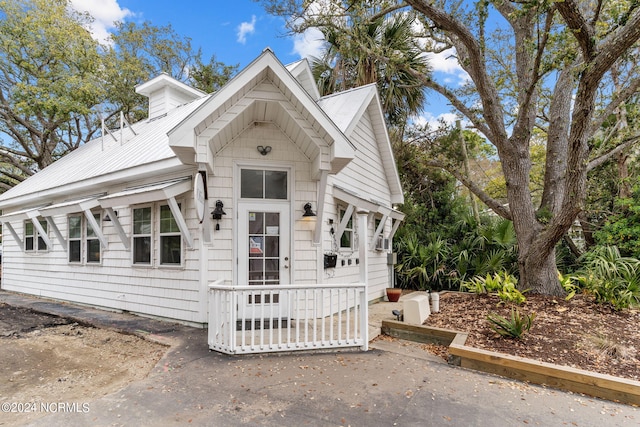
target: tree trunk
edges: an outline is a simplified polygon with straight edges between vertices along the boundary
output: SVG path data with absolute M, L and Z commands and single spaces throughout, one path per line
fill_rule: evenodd
M 545 256 L 527 251 L 520 247 L 520 251 L 525 254 L 519 257 L 520 280 L 519 287 L 522 290 L 528 290 L 533 293 L 538 293 L 553 296 L 564 296 L 565 292 L 559 283 L 557 267 L 556 268 L 555 249 Z

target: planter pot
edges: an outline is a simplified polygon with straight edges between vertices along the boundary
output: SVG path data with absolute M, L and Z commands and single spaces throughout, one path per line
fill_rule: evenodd
M 386 288 L 386 292 L 389 302 L 397 302 L 399 299 L 402 293 L 402 289 L 398 288 Z

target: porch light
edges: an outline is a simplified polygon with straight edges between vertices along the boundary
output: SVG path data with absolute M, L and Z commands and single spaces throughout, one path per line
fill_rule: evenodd
M 258 152 L 259 151 L 261 155 L 265 156 L 269 153 L 271 152 L 272 148 L 271 146 L 264 146 L 260 145 L 258 146 L 257 147 Z
M 213 212 L 212 213 L 212 218 L 215 220 L 219 221 L 222 217 L 222 215 L 226 215 L 226 213 L 223 209 L 224 206 L 222 201 L 221 200 L 217 200 L 215 204 L 215 208 Z M 219 223 L 218 224 L 217 222 L 215 230 L 220 230 Z
M 304 205 L 303 210 L 304 208 L 304 213 L 302 216 L 303 218 L 314 217 L 316 216 L 316 212 L 315 214 L 312 210 L 312 206 L 310 202 L 308 202 Z

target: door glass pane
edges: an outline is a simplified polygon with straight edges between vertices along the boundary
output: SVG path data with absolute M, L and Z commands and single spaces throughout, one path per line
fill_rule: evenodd
M 279 284 L 280 264 L 279 253 L 280 213 L 258 212 L 249 212 L 248 223 L 249 232 L 248 241 L 249 260 L 248 267 L 248 279 L 250 285 Z M 258 298 L 254 299 L 257 303 Z
M 264 194 L 263 193 L 263 171 L 259 170 L 241 169 L 241 198 L 263 198 Z
M 264 234 L 263 225 L 264 227 L 264 213 L 260 212 L 249 212 L 249 234 Z
M 270 199 L 287 199 L 287 171 L 265 171 L 265 198 Z
M 265 256 L 268 257 L 278 257 L 279 255 L 279 237 L 277 236 L 266 236 L 265 252 Z

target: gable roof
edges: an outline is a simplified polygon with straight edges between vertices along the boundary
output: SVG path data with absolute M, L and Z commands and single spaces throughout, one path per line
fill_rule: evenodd
M 179 158 L 186 164 L 200 163 L 210 165 L 213 156 L 245 129 L 254 123 L 269 122 L 277 124 L 289 138 L 313 164 L 316 174 L 323 170 L 337 173 L 355 157 L 355 147 L 323 110 L 313 98 L 275 56 L 271 50 L 266 49 L 261 55 L 169 132 L 169 144 Z
M 369 112 L 378 147 L 383 165 L 386 178 L 390 188 L 392 203 L 404 203 L 404 197 L 402 188 L 384 118 L 376 84 L 370 84 L 323 97 L 318 102 L 322 109 L 327 113 L 346 136 L 350 137 L 365 113 Z

